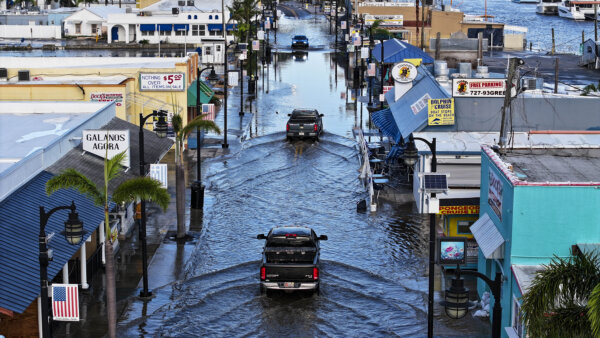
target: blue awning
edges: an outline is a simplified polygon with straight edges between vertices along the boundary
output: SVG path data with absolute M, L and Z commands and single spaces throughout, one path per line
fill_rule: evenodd
M 184 30 L 189 31 L 189 25 L 187 24 L 174 24 L 174 29 L 175 31 L 179 31 Z
M 222 31 L 222 24 L 208 24 L 207 27 L 209 31 Z M 237 24 L 226 24 L 226 27 L 227 31 L 237 30 Z
M 433 58 L 419 48 L 410 44 L 397 39 L 391 39 L 384 41 L 383 46 L 385 57 L 384 63 L 395 63 L 404 61 L 406 59 L 422 59 L 422 63 L 432 63 L 434 62 Z M 372 52 L 372 56 L 379 62 L 381 62 L 381 43 L 375 45 Z
M 172 24 L 158 24 L 158 30 L 161 31 L 171 31 L 173 26 Z
M 156 29 L 156 25 L 154 24 L 140 24 L 140 31 L 155 31 Z
M 421 130 L 427 125 L 428 117 L 428 99 L 449 98 L 450 96 L 437 82 L 424 66 L 418 66 L 418 74 L 416 78 L 413 82 L 413 87 L 397 100 L 395 100 L 395 93 L 394 89 L 387 92 L 385 97 L 402 138 L 403 137 L 406 141 L 412 132 Z
M 40 294 L 40 273 L 38 239 L 40 219 L 40 206 L 44 207 L 46 212 L 55 207 L 69 205 L 74 201 L 77 212 L 86 232 L 83 243 L 98 227 L 104 219 L 103 208 L 95 206 L 91 200 L 72 189 L 60 189 L 49 198 L 45 192 L 45 184 L 53 175 L 47 171 L 43 171 L 0 203 L 0 237 L 2 241 L 0 248 L 0 283 L 2 291 L 0 295 L 0 307 L 18 313 L 23 313 Z M 53 214 L 49 219 L 45 230 L 46 234 L 54 234 L 48 245 L 53 251 L 53 258 L 48 267 L 48 280 L 51 281 L 62 269 L 71 257 L 79 250 L 81 245 L 69 245 L 61 233 L 64 229 L 64 223 L 67 218 L 69 210 L 60 210 Z
M 371 114 L 372 121 L 381 131 L 384 135 L 389 137 L 397 143 L 400 141 L 401 136 L 391 111 L 389 108 L 374 112 Z

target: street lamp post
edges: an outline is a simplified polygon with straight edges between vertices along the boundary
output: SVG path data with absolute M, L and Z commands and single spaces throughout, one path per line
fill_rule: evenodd
M 144 124 L 148 118 L 157 116 L 159 119 L 156 124 L 154 130 L 158 137 L 162 138 L 166 137 L 168 126 L 166 119 L 167 113 L 164 111 L 156 111 L 156 110 L 144 117 L 142 113 L 140 113 L 139 144 L 139 166 L 140 176 L 145 176 L 144 145 Z M 143 280 L 143 289 L 140 293 L 140 297 L 149 297 L 153 294 L 148 289 L 147 258 L 146 226 L 145 200 L 140 201 L 141 216 L 139 228 L 139 237 L 142 247 L 142 258 Z
M 45 228 L 51 215 L 58 210 L 70 209 L 68 219 L 65 223 L 64 235 L 68 243 L 73 245 L 77 245 L 81 242 L 84 233 L 83 224 L 79 219 L 74 200 L 70 206 L 61 206 L 53 208 L 49 212 L 45 212 L 44 206 L 40 206 L 39 256 L 41 291 L 41 305 L 42 337 L 47 338 L 51 337 L 50 329 L 49 314 L 48 285 L 48 281 L 47 270 L 49 263 L 52 259 L 52 250 L 47 247 L 48 240 L 45 232 Z
M 197 161 L 197 174 L 196 181 L 191 184 L 191 208 L 196 209 L 203 209 L 204 195 L 204 187 L 201 178 L 201 142 L 200 131 L 197 127 L 196 131 Z M 196 112 L 196 116 L 201 116 L 200 86 L 200 80 L 202 72 L 210 69 L 211 71 L 207 79 L 212 86 L 218 81 L 218 77 L 215 72 L 212 65 L 201 70 L 197 68 Z
M 458 319 L 463 317 L 467 314 L 470 304 L 468 300 L 468 290 L 464 286 L 464 280 L 460 276 L 461 274 L 460 265 L 457 265 L 455 278 L 452 279 L 452 284 L 451 288 L 446 290 L 445 300 L 440 303 L 445 307 L 445 311 L 448 316 L 453 319 Z M 501 300 L 501 289 L 503 277 L 501 272 L 497 272 L 494 280 L 477 271 L 464 270 L 462 274 L 475 276 L 482 279 L 489 287 L 494 297 L 494 301 L 492 325 L 492 338 L 501 338 L 501 319 L 502 315 Z
M 243 97 L 244 84 L 243 75 L 243 61 L 242 54 L 239 59 L 240 63 L 239 67 L 240 67 L 239 73 L 240 79 L 240 107 L 239 116 L 244 116 Z
M 432 213 L 430 214 L 429 245 L 429 273 L 428 304 L 428 337 L 433 337 L 433 316 L 434 294 L 435 261 L 436 223 L 436 214 Z M 411 133 L 407 147 L 404 153 L 404 160 L 407 165 L 412 166 L 416 163 L 418 156 L 417 150 L 414 143 L 414 140 L 419 140 L 427 144 L 432 154 L 431 165 L 431 172 L 435 173 L 437 169 L 436 138 L 433 138 L 431 142 L 425 139 L 418 137 L 413 137 Z M 430 194 L 432 198 L 436 196 L 435 192 Z

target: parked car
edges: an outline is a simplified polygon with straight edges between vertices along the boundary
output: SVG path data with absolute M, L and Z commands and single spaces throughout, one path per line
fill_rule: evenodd
M 286 127 L 286 139 L 307 137 L 311 137 L 318 141 L 320 136 L 323 131 L 323 125 L 322 120 L 323 114 L 321 114 L 315 109 L 296 109 L 290 114 L 288 114 L 289 118 Z
M 295 35 L 292 39 L 292 48 L 304 48 L 308 49 L 309 47 L 309 43 L 308 38 L 304 35 Z
M 268 294 L 274 290 L 294 291 L 307 290 L 318 292 L 320 284 L 319 269 L 320 241 L 328 239 L 326 235 L 317 236 L 313 229 L 303 226 L 283 226 L 272 228 L 267 235 L 261 234 L 257 235 L 257 239 L 266 239 L 263 251 L 260 269 L 260 281 L 261 291 Z

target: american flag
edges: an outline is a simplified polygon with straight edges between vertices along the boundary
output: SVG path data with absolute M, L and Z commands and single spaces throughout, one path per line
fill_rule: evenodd
M 78 284 L 54 284 L 52 289 L 53 293 L 52 301 L 53 319 L 57 321 L 79 321 L 79 311 L 78 288 Z
M 258 40 L 253 40 L 252 43 L 252 50 L 255 51 L 260 50 L 260 41 Z
M 368 76 L 375 76 L 376 74 L 376 68 L 375 63 L 369 63 L 367 72 Z
M 202 107 L 202 114 L 205 115 L 201 118 L 204 120 L 209 120 L 214 121 L 215 119 L 215 111 L 214 104 L 203 104 Z

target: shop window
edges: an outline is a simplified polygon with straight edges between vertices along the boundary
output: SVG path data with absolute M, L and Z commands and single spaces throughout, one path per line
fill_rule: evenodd
M 82 24 L 78 23 L 76 24 L 75 25 L 75 30 L 76 34 L 81 34 L 81 25 Z
M 205 32 L 206 26 L 204 25 L 199 25 L 199 28 L 200 36 L 205 36 L 206 33 Z
M 164 30 L 166 31 L 159 31 L 159 35 L 162 36 L 169 36 L 171 35 L 171 31 L 169 30 L 170 31 Z
M 457 233 L 460 234 L 466 234 L 471 235 L 470 226 L 475 222 L 473 221 L 457 221 Z
M 513 304 L 511 318 L 512 329 L 513 329 L 515 334 L 519 337 L 523 337 L 523 329 L 522 316 L 521 307 L 519 303 L 517 298 L 513 295 Z
M 197 19 L 198 18 L 197 15 L 194 15 L 194 19 Z
M 141 35 L 144 36 L 154 36 L 155 31 L 141 31 Z
M 176 30 L 175 33 L 176 36 L 184 36 L 188 35 L 187 32 L 187 30 Z
M 211 36 L 219 36 L 223 35 L 221 33 L 221 31 L 218 31 L 214 30 L 212 31 L 210 31 L 209 34 Z
M 212 15 L 209 15 L 209 20 L 212 20 L 213 19 Z
M 192 16 L 190 15 L 188 15 L 188 19 L 191 19 Z
M 215 20 L 218 20 L 219 18 L 219 16 L 217 15 L 215 15 Z

